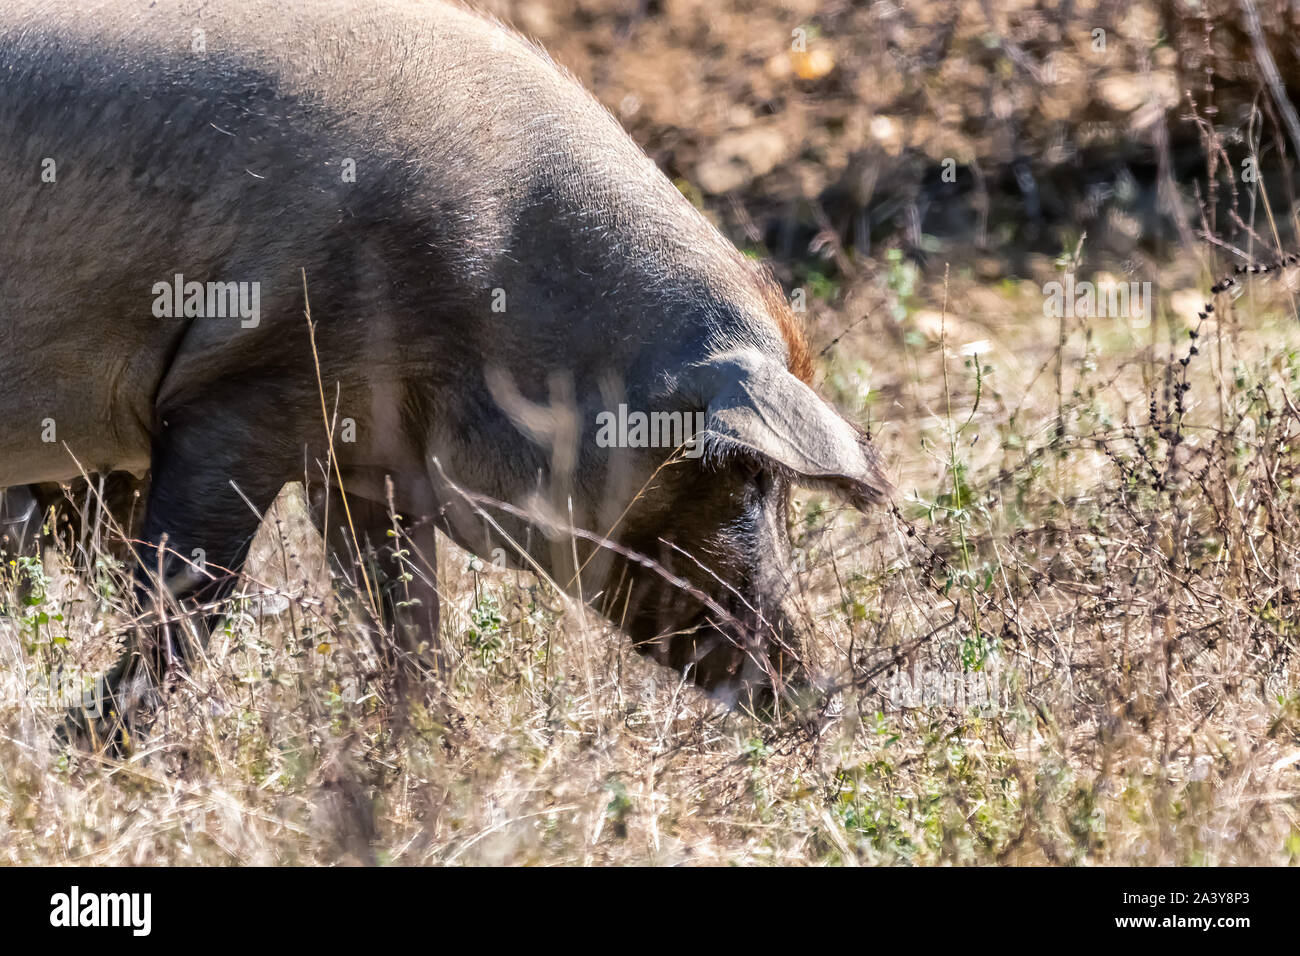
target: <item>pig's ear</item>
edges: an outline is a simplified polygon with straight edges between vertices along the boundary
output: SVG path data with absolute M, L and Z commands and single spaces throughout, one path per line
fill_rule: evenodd
M 830 487 L 859 509 L 882 500 L 891 488 L 879 465 L 879 460 L 866 435 L 837 414 L 808 387 L 777 362 L 754 350 L 737 350 L 721 354 L 690 368 L 681 382 L 707 410 L 704 440 L 706 455 L 752 454 L 791 474 L 799 483 Z

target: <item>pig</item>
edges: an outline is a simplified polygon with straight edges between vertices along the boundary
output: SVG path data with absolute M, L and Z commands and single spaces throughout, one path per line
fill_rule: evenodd
M 671 183 L 603 107 L 535 44 L 465 7 L 431 0 L 216 0 L 205 5 L 169 0 L 7 0 L 0 8 L 0 474 L 0 487 L 64 481 L 117 471 L 150 476 L 138 557 L 141 607 L 157 585 L 184 607 L 228 592 L 263 513 L 289 480 L 314 481 L 329 547 L 386 542 L 395 511 L 425 565 L 404 602 L 390 599 L 401 572 L 390 542 L 385 555 L 389 614 L 412 656 L 437 647 L 436 533 L 489 561 L 538 573 L 608 617 L 641 652 L 729 700 L 807 677 L 789 604 L 793 578 L 787 516 L 791 485 L 825 489 L 864 511 L 890 489 L 871 441 L 811 389 L 812 359 L 797 320 L 771 274 L 751 264 Z M 159 630 L 131 650 L 132 662 L 175 654 Z

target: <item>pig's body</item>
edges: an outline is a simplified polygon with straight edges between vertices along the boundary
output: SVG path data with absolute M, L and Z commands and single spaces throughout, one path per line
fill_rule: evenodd
M 347 493 L 379 504 L 391 475 L 398 507 L 425 546 L 435 525 L 486 557 L 497 549 L 576 588 L 570 538 L 558 544 L 508 511 L 485 523 L 456 488 L 549 513 L 674 565 L 693 554 L 681 571 L 735 612 L 734 587 L 750 593 L 778 572 L 745 567 L 742 551 L 783 546 L 777 513 L 758 517 L 735 555 L 724 554 L 718 517 L 737 519 L 774 494 L 784 502 L 784 476 L 831 482 L 862 501 L 883 487 L 865 444 L 823 406 L 825 422 L 785 369 L 807 370 L 802 345 L 768 288 L 587 94 L 526 41 L 458 7 L 415 0 L 179 3 L 7 1 L 0 19 L 0 486 L 66 480 L 84 471 L 152 471 L 144 537 L 218 568 L 238 568 L 262 510 L 288 479 L 324 482 L 327 430 L 304 310 L 304 271 L 328 415 L 352 422 L 333 442 Z M 717 467 L 692 461 L 668 468 L 619 521 L 667 450 L 601 448 L 593 439 L 598 412 L 624 402 L 631 408 L 710 412 Z M 604 591 L 605 610 L 643 642 L 682 622 L 652 581 L 639 598 L 621 558 L 605 552 L 582 573 L 584 597 Z M 158 317 L 161 285 L 184 282 L 257 283 L 257 314 Z M 745 449 L 757 452 L 781 481 L 748 494 L 716 477 Z M 778 427 L 777 445 L 801 440 L 811 414 L 814 449 L 784 453 L 744 429 Z M 203 583 L 189 563 L 169 562 L 170 584 L 180 595 Z M 682 667 L 703 657 L 699 648 L 658 655 Z M 728 588 L 694 568 L 696 561 L 715 563 Z M 374 507 L 371 531 L 382 540 L 383 507 Z M 715 684 L 742 665 L 722 663 Z M 763 469 L 744 465 L 743 487 Z

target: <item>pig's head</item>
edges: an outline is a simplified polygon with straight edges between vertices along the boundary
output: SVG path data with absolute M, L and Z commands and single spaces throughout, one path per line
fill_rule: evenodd
M 884 498 L 888 485 L 866 436 L 842 418 L 779 361 L 757 349 L 741 348 L 714 354 L 681 370 L 655 404 L 696 415 L 703 426 L 689 455 L 680 451 L 656 472 L 622 522 L 617 537 L 621 546 L 647 560 L 626 557 L 615 566 L 603 594 L 602 611 L 629 634 L 640 651 L 687 674 L 698 685 L 728 699 L 800 682 L 804 678 L 798 633 L 788 608 L 795 578 L 787 524 L 791 485 L 826 488 L 860 509 Z

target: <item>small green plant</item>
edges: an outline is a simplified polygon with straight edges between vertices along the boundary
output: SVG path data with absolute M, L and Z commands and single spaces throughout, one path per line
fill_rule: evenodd
M 465 643 L 476 655 L 479 661 L 485 666 L 495 663 L 500 657 L 502 650 L 502 631 L 504 622 L 501 612 L 500 602 L 495 594 L 483 593 L 478 598 L 470 610 L 471 627 L 465 631 Z

